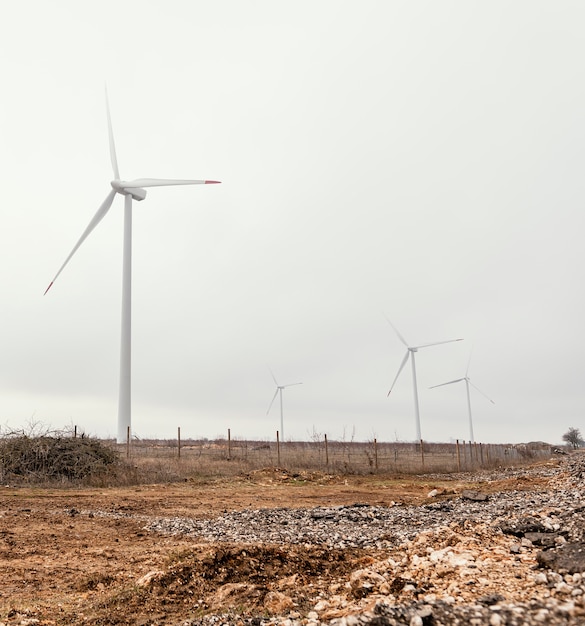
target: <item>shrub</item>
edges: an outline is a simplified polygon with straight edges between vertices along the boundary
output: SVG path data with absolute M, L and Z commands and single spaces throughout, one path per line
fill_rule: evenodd
M 99 440 L 86 437 L 73 438 L 60 433 L 44 434 L 33 436 L 20 433 L 6 435 L 0 439 L 0 475 L 3 481 L 16 479 L 28 482 L 67 481 L 76 482 L 106 474 L 120 463 L 118 453 L 113 449 Z

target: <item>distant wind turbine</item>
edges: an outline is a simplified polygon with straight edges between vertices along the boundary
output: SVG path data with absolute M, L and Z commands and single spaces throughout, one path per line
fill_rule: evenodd
M 276 390 L 268 408 L 266 415 L 268 415 L 277 396 L 280 395 L 280 440 L 284 442 L 284 434 L 283 411 L 283 396 L 282 392 L 286 387 L 303 384 L 302 382 L 292 383 L 285 385 L 279 385 L 272 371 L 273 370 L 269 370 L 274 381 L 276 386 Z
M 465 381 L 466 386 L 468 410 L 470 441 L 475 444 L 473 426 L 470 393 L 469 385 L 471 385 L 493 404 L 496 403 L 477 387 L 477 386 L 473 384 L 468 376 L 469 367 L 471 359 L 470 355 L 467 367 L 466 372 L 464 377 L 430 387 L 430 389 Z
M 401 342 L 407 347 L 407 351 L 404 357 L 394 380 L 387 395 L 389 396 L 409 357 L 411 358 L 412 371 L 413 389 L 414 399 L 417 441 L 422 441 L 420 422 L 419 406 L 416 375 L 415 354 L 419 349 L 452 342 L 460 341 L 463 339 L 455 339 L 431 343 L 414 346 L 410 346 L 388 318 L 387 320 L 394 330 Z
M 117 193 L 125 197 L 124 212 L 122 312 L 121 329 L 120 369 L 117 442 L 122 443 L 126 441 L 129 428 L 131 427 L 131 289 L 132 223 L 132 200 L 143 201 L 147 193 L 144 188 L 151 187 L 218 183 L 220 181 L 206 180 L 183 180 L 146 178 L 129 181 L 121 180 L 118 167 L 107 92 L 106 90 L 106 102 L 110 155 L 114 178 L 110 184 L 112 188 L 67 258 L 45 291 L 46 294 L 80 246 L 108 212 Z

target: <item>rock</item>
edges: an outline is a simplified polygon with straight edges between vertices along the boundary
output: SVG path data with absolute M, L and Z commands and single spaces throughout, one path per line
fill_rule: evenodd
M 480 597 L 478 600 L 479 603 L 487 606 L 491 606 L 497 604 L 505 599 L 503 595 L 496 593 L 492 593 L 494 594 L 490 594 Z
M 260 595 L 260 591 L 254 585 L 246 583 L 227 583 L 218 588 L 211 598 L 209 603 L 212 608 L 223 608 L 227 606 L 234 606 L 246 603 L 246 601 L 252 598 L 256 598 Z
M 165 572 L 159 570 L 151 571 L 144 575 L 135 582 L 138 587 L 146 587 L 150 585 L 157 580 L 163 576 L 164 576 Z
M 463 490 L 461 494 L 461 498 L 465 500 L 470 500 L 476 502 L 484 502 L 488 501 L 489 497 L 487 494 L 484 494 L 474 490 Z
M 559 547 L 544 551 L 538 553 L 536 558 L 539 565 L 560 573 L 567 573 L 572 574 L 585 572 L 585 543 L 566 543 Z
M 538 546 L 551 547 L 556 545 L 557 533 L 530 532 L 528 532 L 523 535 L 527 539 L 534 545 Z
M 524 536 L 527 533 L 543 533 L 547 530 L 545 526 L 538 518 L 530 517 L 524 517 L 517 520 L 508 521 L 508 520 L 499 523 L 498 526 L 503 533 L 520 537 Z
M 264 601 L 264 607 L 270 614 L 277 615 L 283 615 L 293 608 L 294 604 L 292 598 L 278 591 L 271 591 L 266 594 Z
M 350 577 L 349 581 L 352 592 L 355 597 L 360 598 L 373 592 L 378 590 L 387 581 L 384 577 L 376 572 L 369 569 L 361 569 L 353 572 Z

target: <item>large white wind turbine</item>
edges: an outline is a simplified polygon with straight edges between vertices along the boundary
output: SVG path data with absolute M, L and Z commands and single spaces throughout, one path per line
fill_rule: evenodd
M 496 403 L 477 387 L 477 386 L 473 384 L 468 376 L 469 366 L 471 358 L 470 356 L 464 377 L 443 383 L 430 387 L 431 389 L 434 388 L 464 381 L 466 385 L 468 412 L 469 426 L 470 440 L 473 444 L 475 441 L 474 436 L 471 405 L 469 385 L 471 385 L 493 404 Z
M 271 374 L 276 386 L 276 390 L 268 408 L 266 415 L 268 415 L 277 396 L 280 395 L 280 441 L 284 442 L 284 434 L 283 411 L 283 396 L 282 392 L 286 387 L 303 384 L 302 382 L 292 383 L 285 385 L 279 385 L 272 371 L 270 370 Z
M 122 180 L 119 173 L 108 99 L 106 91 L 106 104 L 110 155 L 114 178 L 110 184 L 112 188 L 46 290 L 46 294 L 77 250 L 110 209 L 116 194 L 124 195 L 123 278 L 120 365 L 119 400 L 118 411 L 118 432 L 117 439 L 119 443 L 125 442 L 131 425 L 131 277 L 132 233 L 132 200 L 143 201 L 147 193 L 144 188 L 177 185 L 212 184 L 220 181 L 206 180 L 182 180 L 146 178 L 129 181 Z
M 451 342 L 461 341 L 463 339 L 455 339 L 419 345 L 420 346 L 410 346 L 389 319 L 387 320 L 394 330 L 396 334 L 403 344 L 407 347 L 407 351 L 404 357 L 394 380 L 387 395 L 389 396 L 406 363 L 410 356 L 411 361 L 414 399 L 417 443 L 422 439 L 421 433 L 419 407 L 417 385 L 415 359 L 415 354 L 419 349 Z

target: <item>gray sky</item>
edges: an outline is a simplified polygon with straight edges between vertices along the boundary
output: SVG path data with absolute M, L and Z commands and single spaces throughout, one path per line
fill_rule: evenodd
M 120 197 L 44 298 L 43 292 L 111 187 L 104 92 L 107 81 L 121 177 L 204 178 L 222 180 L 221 186 L 150 189 L 146 201 L 134 204 L 133 373 L 133 432 L 140 437 L 174 437 L 179 426 L 184 437 L 219 436 L 274 438 L 279 425 L 278 406 L 265 416 L 274 388 L 268 365 L 281 383 L 304 382 L 285 391 L 285 438 L 306 439 L 315 432 L 345 439 L 414 440 L 415 430 L 410 367 L 404 369 L 390 398 L 386 395 L 406 350 L 384 317 L 385 313 L 412 345 L 460 337 L 466 341 L 420 350 L 417 359 L 422 436 L 431 441 L 469 438 L 464 384 L 429 390 L 429 386 L 464 376 L 471 350 L 470 378 L 495 404 L 476 393 L 472 397 L 476 440 L 487 442 L 542 440 L 558 442 L 569 426 L 584 428 L 585 388 L 582 383 L 585 307 L 583 292 L 585 173 L 585 3 L 574 1 L 273 1 L 34 1 L 8 4 L 0 28 L 0 74 L 3 84 L 0 112 L 1 230 L 0 425 L 17 429 L 32 420 L 57 427 L 74 424 L 99 437 L 116 434 L 120 321 L 123 201 Z

